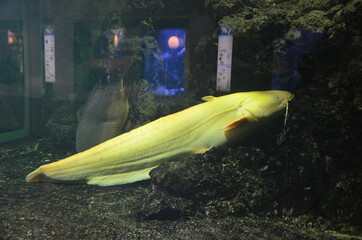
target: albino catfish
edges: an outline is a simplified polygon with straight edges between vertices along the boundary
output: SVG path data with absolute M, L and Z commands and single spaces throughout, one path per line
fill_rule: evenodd
M 167 159 L 178 155 L 203 153 L 212 148 L 224 144 L 227 140 L 227 135 L 235 129 L 241 127 L 241 134 L 251 128 L 285 109 L 293 96 L 289 91 L 259 91 L 255 92 L 241 92 L 218 97 L 207 96 L 202 99 L 207 101 L 171 115 L 166 116 L 100 144 L 90 149 L 53 163 L 43 165 L 26 177 L 26 182 L 78 182 L 103 186 L 107 186 L 130 183 L 150 178 L 149 172 Z

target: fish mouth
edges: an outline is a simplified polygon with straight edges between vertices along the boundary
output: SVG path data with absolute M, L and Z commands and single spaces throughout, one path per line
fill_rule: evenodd
M 294 94 L 291 94 L 290 92 L 290 96 L 286 97 L 281 101 L 281 105 L 288 107 L 289 102 L 288 104 L 288 102 L 292 100 L 294 98 Z
M 283 99 L 281 103 L 282 105 L 287 107 L 289 103 L 289 101 L 291 101 L 294 97 L 294 95 L 292 95 L 288 98 Z

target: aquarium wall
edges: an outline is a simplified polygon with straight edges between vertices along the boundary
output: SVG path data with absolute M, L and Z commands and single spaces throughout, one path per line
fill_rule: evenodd
M 24 4 L 20 1 L 2 1 L 0 12 L 0 142 L 2 142 L 26 136 L 29 131 L 29 111 L 28 88 L 28 84 L 26 80 L 28 68 L 26 60 L 27 55 L 26 50 L 27 39 L 26 34 L 26 27 L 24 21 L 25 12 L 22 9 Z

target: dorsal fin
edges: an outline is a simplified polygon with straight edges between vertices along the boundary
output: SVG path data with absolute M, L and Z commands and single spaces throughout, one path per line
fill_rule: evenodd
M 210 102 L 216 99 L 216 97 L 212 96 L 205 96 L 201 99 L 207 102 Z

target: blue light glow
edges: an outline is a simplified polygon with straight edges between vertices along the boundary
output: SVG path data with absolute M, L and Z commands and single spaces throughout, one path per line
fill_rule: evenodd
M 154 95 L 182 95 L 184 91 L 184 65 L 185 47 L 186 31 L 183 29 L 165 29 L 158 31 L 156 36 L 157 46 L 159 46 L 149 50 L 145 57 L 145 78 L 151 84 Z

